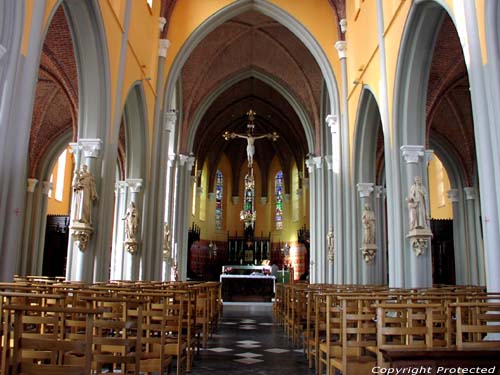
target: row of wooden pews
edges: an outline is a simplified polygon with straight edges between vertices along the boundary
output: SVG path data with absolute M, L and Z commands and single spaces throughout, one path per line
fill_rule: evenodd
M 294 345 L 302 347 L 308 359 L 310 368 L 315 368 L 317 374 L 334 374 L 338 371 L 346 375 L 371 373 L 376 368 L 402 368 L 425 365 L 435 370 L 442 365 L 459 364 L 463 367 L 474 368 L 480 364 L 490 364 L 500 371 L 500 294 L 486 293 L 483 288 L 464 286 L 443 286 L 426 289 L 394 289 L 378 286 L 314 284 L 277 284 L 275 304 L 273 309 L 276 321 L 283 326 L 284 331 Z
M 220 282 L 116 282 L 89 284 L 37 278 L 23 278 L 11 283 L 0 283 L 0 353 L 1 357 L 0 374 L 100 374 L 119 371 L 124 374 L 157 374 L 170 373 L 174 364 L 177 375 L 191 371 L 196 353 L 202 345 L 206 346 L 222 315 L 222 306 Z

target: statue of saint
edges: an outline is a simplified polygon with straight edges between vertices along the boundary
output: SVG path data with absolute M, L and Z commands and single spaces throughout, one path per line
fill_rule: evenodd
M 363 233 L 363 245 L 371 244 L 375 244 L 375 215 L 373 210 L 372 210 L 370 205 L 366 203 L 364 206 L 364 209 L 362 213 L 362 217 L 361 217 L 364 230 Z
M 334 235 L 333 228 L 330 228 L 328 233 L 327 234 L 327 241 L 328 255 L 328 259 L 333 262 L 334 260 Z
M 137 233 L 139 216 L 138 218 L 138 211 L 133 201 L 130 201 L 127 211 L 124 217 L 121 219 L 125 221 L 125 241 L 135 241 Z
M 74 221 L 83 223 L 92 224 L 91 217 L 91 202 L 98 199 L 96 188 L 95 180 L 91 173 L 88 170 L 88 165 L 83 164 L 79 171 L 75 171 L 72 186 L 74 195 L 73 198 L 75 202 L 74 206 L 73 219 Z
M 427 193 L 426 188 L 422 185 L 421 176 L 415 176 L 414 181 L 410 188 L 410 193 L 407 202 L 409 210 L 409 218 L 410 222 L 409 225 L 410 230 L 417 229 L 427 229 L 427 221 L 429 218 L 427 204 Z
M 164 225 L 163 244 L 163 255 L 164 259 L 170 259 L 171 253 L 171 243 L 170 245 L 171 239 L 171 234 L 169 226 L 166 222 Z

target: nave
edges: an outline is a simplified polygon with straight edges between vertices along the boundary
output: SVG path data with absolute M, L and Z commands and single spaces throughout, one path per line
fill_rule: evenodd
M 314 374 L 314 370 L 308 368 L 307 360 L 302 349 L 293 347 L 290 341 L 285 335 L 283 329 L 273 318 L 272 303 L 224 303 L 222 319 L 219 324 L 218 329 L 209 342 L 208 348 L 201 351 L 190 374 L 197 375 L 210 373 L 215 375 L 244 374 L 276 375 L 274 374 L 303 375 Z

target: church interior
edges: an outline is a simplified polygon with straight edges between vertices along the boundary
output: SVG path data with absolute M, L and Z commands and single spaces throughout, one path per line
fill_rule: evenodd
M 243 365 L 271 374 L 286 370 L 292 374 L 369 374 L 424 365 L 494 371 L 500 368 L 500 272 L 500 132 L 496 124 L 500 111 L 500 4 L 495 1 L 419 0 L 0 0 L 0 374 L 82 373 L 231 373 Z M 294 358 L 285 365 L 280 359 L 286 354 Z

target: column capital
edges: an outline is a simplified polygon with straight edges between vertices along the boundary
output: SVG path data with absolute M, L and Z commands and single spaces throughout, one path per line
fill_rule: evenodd
M 374 184 L 372 183 L 358 183 L 357 185 L 357 189 L 361 198 L 368 198 L 374 190 Z
M 335 115 L 331 114 L 327 116 L 325 120 L 330 128 L 330 129 L 332 133 L 336 133 L 338 130 L 339 123 L 337 114 Z
M 33 193 L 38 182 L 38 180 L 34 178 L 28 178 L 27 181 L 27 190 L 29 193 Z
M 102 147 L 102 140 L 95 138 L 84 138 L 80 139 L 76 142 L 69 143 L 70 153 L 76 154 L 77 151 L 83 151 L 83 156 L 86 158 L 98 158 Z
M 322 167 L 323 163 L 323 157 L 319 156 L 315 157 L 313 157 L 313 161 L 315 166 L 316 166 L 316 169 L 320 169 Z
M 185 166 L 189 169 L 188 170 L 192 169 L 193 166 L 195 161 L 195 157 L 191 155 L 186 155 L 180 154 L 179 157 L 180 165 L 182 166 L 187 165 Z
M 131 178 L 126 180 L 126 183 L 132 193 L 137 193 L 141 191 L 143 186 L 143 180 L 141 179 L 135 179 Z
M 433 160 L 434 150 L 430 149 L 426 149 L 424 158 L 426 167 L 427 167 L 430 161 Z
M 158 18 L 159 26 L 159 31 L 162 32 L 163 32 L 165 24 L 167 23 L 167 21 L 165 17 L 160 17 Z
M 176 154 L 169 154 L 168 157 L 167 165 L 168 167 L 172 167 L 173 166 L 177 156 Z
M 208 200 L 211 201 L 215 201 L 216 195 L 216 193 L 214 192 L 209 192 L 208 195 Z
M 168 39 L 159 39 L 159 46 L 158 55 L 161 57 L 166 58 L 167 56 L 168 48 L 170 47 L 171 43 Z
M 333 170 L 333 159 L 332 155 L 326 155 L 324 158 L 327 165 L 328 170 Z
M 344 18 L 340 20 L 339 23 L 341 31 L 341 33 L 345 34 L 347 30 L 347 20 Z
M 115 182 L 115 191 L 118 192 L 121 190 L 122 191 L 124 191 L 127 187 L 128 186 L 126 181 L 122 180 L 120 180 Z
M 310 175 L 314 170 L 314 157 L 310 156 L 309 158 L 305 160 L 305 163 L 309 173 Z
M 41 190 L 43 195 L 48 195 L 49 191 L 52 189 L 53 185 L 53 183 L 49 181 L 43 181 L 42 184 L 42 190 Z
M 457 203 L 459 200 L 458 193 L 458 189 L 452 189 L 448 190 L 447 194 L 450 201 L 450 202 L 455 203 Z
M 380 185 L 375 185 L 374 188 L 375 196 L 378 200 L 379 199 L 384 197 L 386 193 L 386 189 L 384 186 Z
M 347 42 L 345 41 L 340 40 L 335 43 L 335 47 L 337 50 L 339 57 L 339 59 L 344 59 L 348 56 L 346 56 L 347 48 Z
M 175 109 L 171 109 L 164 112 L 164 131 L 171 132 L 175 131 L 175 127 L 177 119 L 177 112 Z
M 476 188 L 474 187 L 466 187 L 464 188 L 465 198 L 467 200 L 475 200 L 477 196 L 476 192 Z
M 418 163 L 420 160 L 420 158 L 424 158 L 425 154 L 425 150 L 424 146 L 418 145 L 405 145 L 400 147 L 401 154 L 407 164 L 414 163 Z

